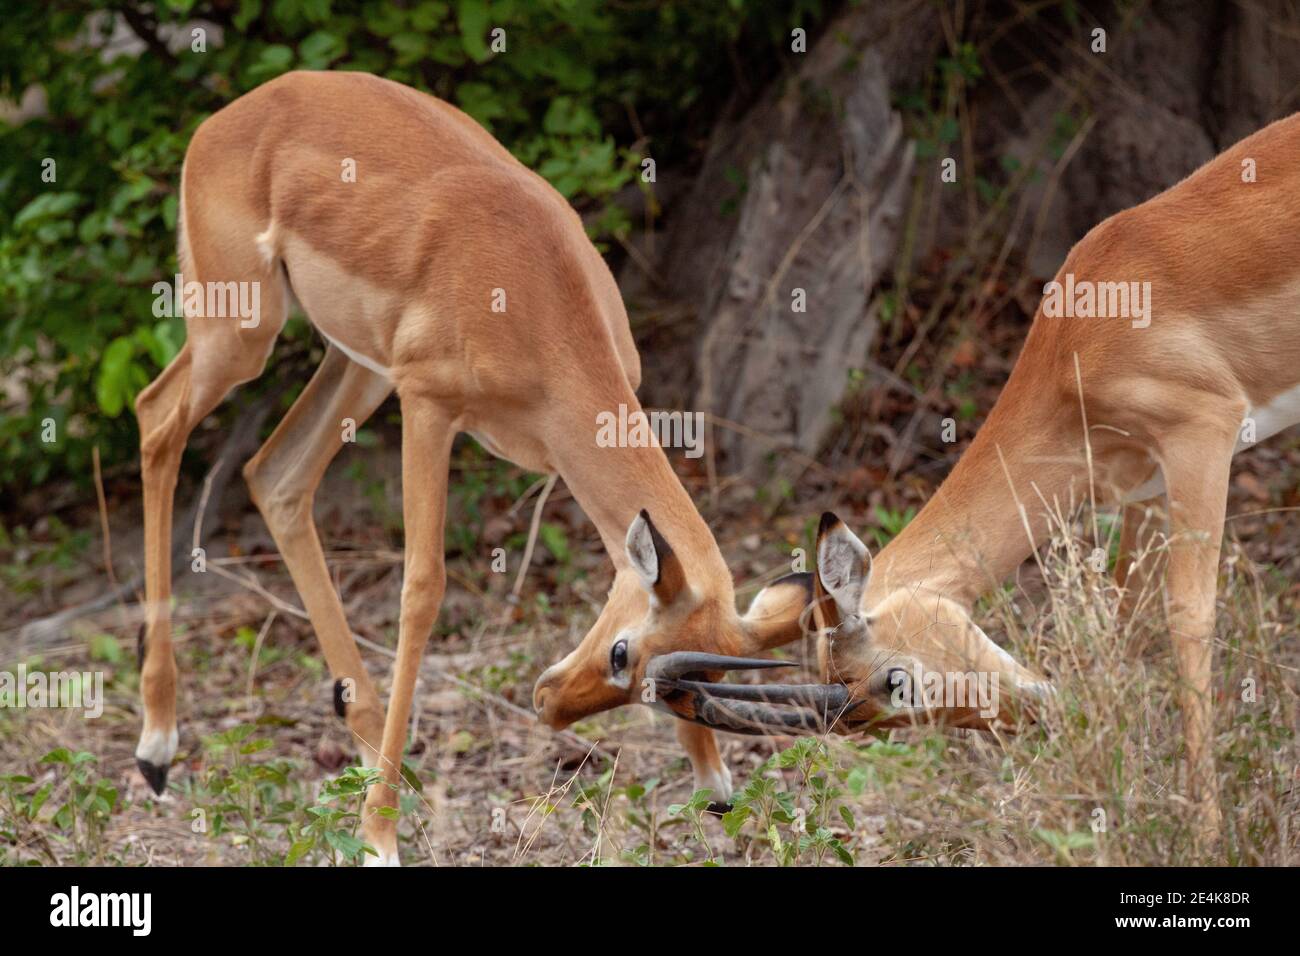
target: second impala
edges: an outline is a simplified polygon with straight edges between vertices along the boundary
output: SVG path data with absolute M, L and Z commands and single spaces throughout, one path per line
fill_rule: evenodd
M 1300 236 L 1293 225 L 1300 191 L 1300 114 L 1272 124 L 1229 149 L 1175 187 L 1096 226 L 1073 248 L 1045 295 L 1010 379 L 972 444 L 931 500 L 872 563 L 864 544 L 831 514 L 824 518 L 819 536 L 817 585 L 822 675 L 833 686 L 788 688 L 755 701 L 753 690 L 686 680 L 673 685 L 708 707 L 703 722 L 729 728 L 739 722 L 779 727 L 848 726 L 879 720 L 908 673 L 978 669 L 998 675 L 1009 695 L 1031 703 L 1049 692 L 1049 684 L 1014 662 L 973 623 L 968 612 L 977 598 L 999 584 L 1046 538 L 1053 508 L 1089 498 L 1125 504 L 1118 577 L 1130 597 L 1148 577 L 1141 537 L 1151 532 L 1144 503 L 1167 494 L 1166 617 L 1179 678 L 1179 698 L 1185 724 L 1187 784 L 1200 837 L 1213 841 L 1221 824 L 1212 747 L 1212 669 L 1217 575 L 1232 457 L 1240 449 L 1300 421 Z M 970 708 L 947 708 L 958 722 L 988 725 Z M 814 703 L 823 713 L 777 710 L 773 703 Z M 649 669 L 676 681 L 671 655 Z

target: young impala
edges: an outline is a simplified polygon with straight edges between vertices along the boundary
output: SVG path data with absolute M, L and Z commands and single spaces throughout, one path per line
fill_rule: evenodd
M 271 81 L 216 113 L 197 129 L 183 164 L 178 232 L 187 340 L 177 357 L 138 398 L 144 498 L 147 614 L 142 671 L 144 724 L 136 755 L 143 776 L 161 793 L 177 746 L 174 657 L 170 621 L 170 546 L 174 488 L 186 438 L 235 386 L 259 376 L 295 297 L 329 346 L 319 369 L 244 474 L 311 619 L 363 758 L 396 784 L 420 658 L 444 594 L 443 528 L 449 455 L 456 432 L 472 432 L 486 448 L 532 471 L 558 472 L 595 524 L 617 568 L 608 601 L 581 647 L 539 681 L 535 703 L 544 720 L 556 725 L 640 698 L 642 673 L 651 655 L 693 642 L 733 654 L 790 641 L 789 618 L 765 619 L 774 599 L 803 587 L 777 586 L 743 619 L 735 610 L 732 580 L 712 536 L 659 447 L 604 448 L 596 442 L 598 414 L 638 406 L 639 362 L 617 286 L 574 211 L 544 180 L 524 167 L 475 122 L 445 102 L 389 81 L 358 73 L 296 73 Z M 312 517 L 314 492 L 349 428 L 364 422 L 394 389 L 401 404 L 405 555 L 397 656 L 387 714 L 363 664 L 329 575 Z M 700 785 L 726 800 L 730 782 L 710 730 L 683 722 L 677 728 Z M 374 786 L 369 796 L 364 835 L 385 863 L 397 862 L 396 823 L 378 809 L 395 804 L 392 787 Z M 224 305 L 237 292 L 256 308 L 233 315 Z M 670 557 L 660 530 L 686 558 Z
M 1167 494 L 1169 526 L 1164 608 L 1180 681 L 1190 796 L 1195 805 L 1199 836 L 1213 840 L 1220 824 L 1211 735 L 1212 652 L 1218 563 L 1233 454 L 1245 445 L 1300 422 L 1300 236 L 1294 214 L 1300 194 L 1300 118 L 1299 114 L 1275 123 L 1239 143 L 1169 190 L 1096 226 L 1074 247 L 1045 296 L 1011 377 L 976 438 L 930 502 L 872 561 L 862 543 L 832 515 L 823 520 L 818 547 L 818 624 L 827 628 L 819 643 L 823 679 L 835 683 L 762 694 L 679 679 L 672 657 L 651 663 L 650 674 L 668 676 L 666 688 L 693 698 L 710 723 L 729 728 L 736 722 L 785 727 L 850 725 L 888 714 L 904 673 L 979 670 L 999 675 L 1003 689 L 1031 706 L 1049 687 L 1002 652 L 971 621 L 968 611 L 977 598 L 1001 582 L 1045 539 L 1050 505 L 1095 498 L 1125 504 L 1119 575 L 1123 585 L 1140 546 L 1143 502 Z M 789 712 L 774 703 L 814 704 Z M 736 663 L 711 661 L 718 670 Z

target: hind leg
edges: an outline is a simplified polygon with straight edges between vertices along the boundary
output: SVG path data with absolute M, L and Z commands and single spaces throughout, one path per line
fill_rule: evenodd
M 357 740 L 364 765 L 377 766 L 384 725 L 384 710 L 350 632 L 337 591 L 331 581 L 313 518 L 314 493 L 328 466 L 341 449 L 344 419 L 351 419 L 356 428 L 370 416 L 393 389 L 388 380 L 348 359 L 341 351 L 331 346 L 318 370 L 275 431 L 243 470 L 252 497 L 264 518 L 303 601 L 335 681 L 335 703 Z
M 285 316 L 285 298 L 278 278 L 266 283 L 256 270 L 243 273 L 261 284 L 266 318 L 255 328 L 241 328 L 239 318 L 187 314 L 187 343 L 159 377 L 137 397 L 136 409 L 140 432 L 144 519 L 146 622 L 141 671 L 141 686 L 144 714 L 143 728 L 135 754 L 140 771 L 157 794 L 162 792 L 178 740 L 175 714 L 176 670 L 171 633 L 171 547 L 174 494 L 183 449 L 194 427 L 217 406 L 234 387 L 259 375 Z
M 1161 451 L 1168 487 L 1171 532 L 1166 585 L 1166 611 L 1178 675 L 1187 760 L 1187 789 L 1194 811 L 1193 836 L 1204 847 L 1213 847 L 1218 840 L 1221 820 L 1213 752 L 1212 669 L 1218 568 L 1225 518 L 1231 461 L 1244 408 L 1233 408 L 1215 418 L 1204 412 L 1204 418 L 1161 438 Z

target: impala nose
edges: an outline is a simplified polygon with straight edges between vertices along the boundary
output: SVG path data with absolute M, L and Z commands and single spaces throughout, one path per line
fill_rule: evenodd
M 546 704 L 557 669 L 553 666 L 542 673 L 536 681 L 533 692 L 533 703 L 534 709 L 538 716 L 544 718 L 546 711 Z

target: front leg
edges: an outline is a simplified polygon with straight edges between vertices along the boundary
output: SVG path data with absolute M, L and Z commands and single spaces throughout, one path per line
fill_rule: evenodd
M 732 792 L 730 771 L 722 761 L 713 732 L 710 728 L 679 719 L 676 723 L 677 738 L 687 754 L 692 766 L 695 790 L 710 789 L 712 798 L 710 809 L 716 812 L 724 812 L 730 809 L 729 802 Z
M 450 419 L 437 404 L 419 395 L 402 395 L 402 485 L 404 528 L 404 577 L 402 586 L 397 655 L 382 740 L 380 761 L 384 783 L 374 785 L 367 796 L 363 827 L 365 839 L 380 855 L 366 858 L 367 865 L 399 865 L 395 815 L 383 808 L 395 808 L 408 721 L 421 660 L 445 591 L 444 528 L 449 460 L 454 431 Z
M 1231 460 L 1241 411 L 1217 421 L 1200 421 L 1161 441 L 1161 456 L 1169 495 L 1171 536 L 1167 571 L 1166 612 L 1179 680 L 1179 696 L 1184 722 L 1188 790 L 1195 812 L 1194 835 L 1199 844 L 1209 849 L 1218 841 L 1221 819 L 1213 751 L 1212 668 L 1218 566 L 1227 500 Z

